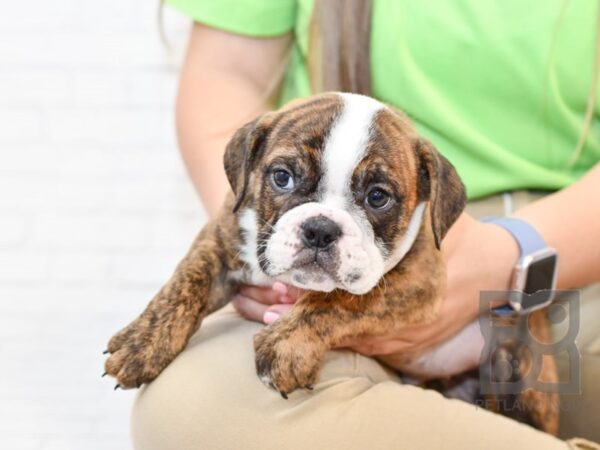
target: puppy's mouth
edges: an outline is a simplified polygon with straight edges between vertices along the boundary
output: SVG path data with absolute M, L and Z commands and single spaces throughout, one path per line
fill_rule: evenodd
M 318 282 L 322 282 L 328 278 L 336 282 L 339 281 L 338 271 L 339 265 L 339 256 L 336 248 L 328 251 L 320 251 L 317 249 L 302 249 L 297 254 L 291 269 L 295 271 L 294 276 L 295 281 L 304 284 L 309 280 Z

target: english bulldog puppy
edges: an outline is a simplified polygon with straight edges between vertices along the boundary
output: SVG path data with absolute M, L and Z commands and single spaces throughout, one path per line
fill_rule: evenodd
M 151 382 L 183 350 L 205 316 L 226 305 L 241 283 L 270 285 L 277 280 L 307 290 L 289 314 L 262 329 L 254 338 L 256 370 L 262 382 L 285 396 L 298 388 L 310 389 L 316 381 L 324 353 L 352 337 L 385 334 L 407 325 L 427 323 L 436 317 L 447 279 L 439 243 L 465 206 L 465 189 L 454 168 L 431 144 L 419 136 L 404 115 L 371 98 L 353 94 L 329 93 L 293 102 L 277 111 L 267 113 L 239 129 L 226 147 L 224 167 L 232 189 L 218 217 L 207 223 L 174 273 L 139 317 L 109 340 L 105 371 L 116 378 L 123 389 Z

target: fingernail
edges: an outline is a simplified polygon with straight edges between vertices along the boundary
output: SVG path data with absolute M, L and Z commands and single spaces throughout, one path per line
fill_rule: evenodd
M 273 282 L 272 289 L 276 292 L 277 292 L 282 295 L 286 295 L 288 292 L 288 286 L 281 282 L 275 282 L 274 284 Z
M 279 317 L 280 316 L 276 313 L 271 311 L 268 311 L 264 313 L 263 320 L 265 324 L 270 324 L 277 320 Z
M 284 304 L 292 304 L 296 302 L 290 297 L 286 295 L 284 295 L 280 297 L 280 302 Z

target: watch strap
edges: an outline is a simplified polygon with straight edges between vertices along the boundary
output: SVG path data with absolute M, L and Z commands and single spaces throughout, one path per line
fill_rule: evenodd
M 520 252 L 520 258 L 526 255 L 530 254 L 547 247 L 547 245 L 539 233 L 535 229 L 535 228 L 523 220 L 509 217 L 491 217 L 483 220 L 483 222 L 495 224 L 500 226 L 507 230 L 513 237 L 519 246 Z

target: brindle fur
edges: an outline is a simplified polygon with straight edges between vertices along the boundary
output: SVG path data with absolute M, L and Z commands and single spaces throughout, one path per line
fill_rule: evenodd
M 401 262 L 381 278 L 378 285 L 367 294 L 357 297 L 339 289 L 330 293 L 310 292 L 302 296 L 289 314 L 263 329 L 254 338 L 257 373 L 272 380 L 272 387 L 285 396 L 298 388 L 310 388 L 315 381 L 325 352 L 352 336 L 385 334 L 409 324 L 427 323 L 435 319 L 445 287 L 445 268 L 439 247 L 442 238 L 465 206 L 464 187 L 450 163 L 427 142 L 419 137 L 405 117 L 388 109 L 378 113 L 373 126 L 368 159 L 358 164 L 353 179 L 352 191 L 361 192 L 363 183 L 382 182 L 397 199 L 397 207 L 382 217 L 370 217 L 376 235 L 390 250 L 406 231 L 411 214 L 419 202 L 428 201 L 427 212 L 415 243 Z M 279 111 L 267 114 L 239 129 L 227 146 L 224 163 L 232 189 L 219 216 L 206 225 L 173 275 L 138 318 L 114 336 L 107 345 L 110 355 L 105 364 L 106 372 L 116 378 L 121 387 L 130 388 L 153 381 L 184 348 L 205 317 L 225 305 L 244 278 L 246 268 L 238 256 L 243 239 L 238 222 L 241 206 L 254 208 L 258 216 L 259 260 L 264 271 L 261 245 L 278 219 L 286 211 L 302 203 L 315 200 L 319 194 L 314 188 L 320 169 L 320 155 L 327 131 L 341 110 L 339 98 L 331 93 L 305 100 L 296 101 Z M 292 170 L 304 173 L 304 181 L 291 196 L 284 199 L 274 194 L 266 181 L 266 168 L 278 161 L 286 162 Z M 558 415 L 545 398 L 529 390 L 520 397 L 534 406 L 534 412 L 526 421 L 551 432 L 556 432 Z M 545 376 L 549 381 L 557 376 L 552 360 L 545 368 Z M 534 325 L 547 334 L 547 323 L 540 321 Z
M 140 316 L 110 339 L 108 346 L 110 355 L 105 364 L 106 373 L 115 377 L 122 388 L 132 388 L 154 380 L 171 361 L 184 349 L 193 333 L 198 329 L 203 318 L 225 305 L 229 300 L 235 288 L 228 276 L 230 272 L 240 268 L 236 247 L 240 244 L 240 234 L 236 219 L 232 214 L 222 213 L 219 217 L 209 222 L 202 230 L 184 259 L 180 262 L 171 278 L 152 300 Z M 230 209 L 233 205 L 233 199 L 230 195 L 226 204 Z

